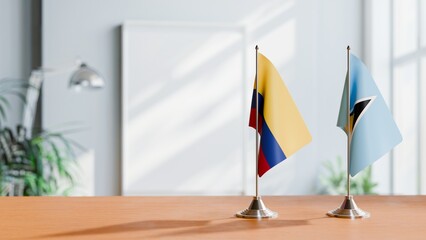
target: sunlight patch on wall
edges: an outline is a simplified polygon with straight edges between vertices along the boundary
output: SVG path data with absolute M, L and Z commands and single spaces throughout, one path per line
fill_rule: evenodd
M 228 51 L 231 46 L 238 46 L 242 41 L 242 36 L 240 33 L 228 32 L 219 33 L 213 34 L 206 41 L 189 52 L 187 56 L 179 62 L 172 73 L 172 77 L 176 79 L 183 78 L 196 70 L 201 66 L 205 64 L 219 54 Z
M 272 61 L 280 72 L 280 67 L 286 64 L 294 57 L 296 46 L 296 41 L 295 43 L 296 35 L 296 19 L 291 19 L 286 22 L 270 31 L 269 33 L 261 37 L 259 42 L 263 46 L 281 46 L 278 48 L 273 48 L 275 49 L 268 48 L 264 50 L 266 53 L 268 58 Z

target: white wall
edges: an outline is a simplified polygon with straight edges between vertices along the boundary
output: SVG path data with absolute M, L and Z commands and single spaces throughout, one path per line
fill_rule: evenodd
M 354 53 L 362 59 L 364 53 L 363 34 L 363 9 L 362 5 L 363 1 L 323 1 L 323 3 L 318 3 L 318 9 L 319 15 L 316 30 L 318 37 L 316 47 L 316 92 L 315 110 L 317 119 L 316 136 L 317 146 L 315 158 L 320 161 L 331 160 L 335 160 L 338 155 L 346 162 L 346 136 L 342 130 L 336 127 L 337 119 L 346 71 L 346 46 L 350 45 L 352 54 Z
M 28 79 L 31 69 L 31 36 L 30 21 L 31 17 L 30 1 L 26 0 L 0 0 L 0 79 L 6 78 L 21 79 Z M 8 112 L 8 118 L 7 125 L 14 128 L 15 124 L 20 122 L 22 107 L 22 102 L 21 102 L 15 98 L 11 98 L 11 108 Z
M 365 34 L 368 64 L 378 86 L 392 112 L 403 137 L 403 141 L 393 149 L 393 154 L 386 155 L 374 165 L 373 171 L 374 180 L 379 183 L 377 191 L 381 194 L 394 194 L 398 195 L 426 194 L 426 165 L 421 161 L 425 158 L 426 134 L 424 124 L 426 117 L 426 113 L 423 109 L 426 103 L 425 92 L 426 86 L 423 82 L 425 78 L 422 72 L 421 59 L 426 57 L 426 53 L 421 51 L 421 40 L 426 38 L 422 38 L 420 25 L 425 26 L 421 21 L 421 16 L 425 16 L 426 10 L 426 1 L 395 1 L 379 0 L 366 2 L 365 8 L 367 12 L 366 16 L 368 23 Z M 426 65 L 424 65 L 422 70 L 426 73 Z M 416 6 L 420 3 L 424 8 Z
M 349 43 L 353 50 L 362 56 L 361 1 L 354 0 L 348 1 L 331 0 L 269 1 L 256 0 L 244 1 L 207 1 L 185 0 L 180 1 L 94 0 L 75 0 L 71 1 L 45 0 L 43 4 L 43 65 L 48 66 L 61 66 L 73 63 L 74 59 L 79 56 L 100 71 L 106 79 L 106 87 L 101 91 L 76 94 L 66 89 L 68 79 L 66 74 L 45 81 L 43 100 L 43 123 L 46 128 L 72 121 L 79 121 L 90 127 L 87 131 L 76 134 L 74 138 L 89 149 L 90 156 L 94 157 L 94 183 L 96 195 L 114 195 L 120 193 L 120 102 L 121 60 L 120 25 L 126 20 L 221 22 L 247 25 L 249 33 L 249 42 L 248 57 L 254 59 L 253 45 L 259 44 L 263 53 L 276 65 L 294 98 L 313 135 L 313 142 L 294 156 L 273 169 L 261 179 L 261 194 L 313 194 L 318 183 L 318 177 L 322 161 L 333 159 L 338 155 L 344 156 L 345 148 L 345 138 L 342 132 L 335 126 L 346 67 L 346 47 Z M 252 189 L 254 184 L 250 183 L 248 187 Z M 249 76 L 253 76 L 253 70 Z

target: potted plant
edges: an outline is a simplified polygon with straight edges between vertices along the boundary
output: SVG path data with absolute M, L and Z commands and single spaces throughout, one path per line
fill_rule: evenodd
M 6 113 L 10 105 L 8 94 L 17 97 L 25 103 L 26 98 L 23 91 L 32 86 L 24 82 L 15 80 L 2 80 L 0 83 L 0 194 L 4 196 L 30 196 L 53 195 L 68 195 L 75 183 L 73 170 L 77 165 L 75 159 L 74 148 L 80 146 L 69 138 L 65 137 L 65 133 L 69 133 L 71 131 L 40 131 L 29 136 L 25 127 L 18 125 L 15 130 L 4 126 L 4 121 L 7 117 Z
M 336 161 L 334 162 L 329 161 L 325 162 L 324 167 L 326 171 L 325 174 L 320 177 L 320 179 L 322 186 L 319 192 L 323 194 L 342 195 L 346 194 L 347 189 L 347 185 L 346 179 L 347 175 L 347 171 L 344 166 L 343 161 L 341 157 L 337 157 Z M 356 195 L 364 195 L 377 194 L 375 190 L 378 184 L 372 180 L 372 169 L 370 165 L 363 171 L 359 173 L 354 177 L 351 178 L 350 187 L 352 193 Z

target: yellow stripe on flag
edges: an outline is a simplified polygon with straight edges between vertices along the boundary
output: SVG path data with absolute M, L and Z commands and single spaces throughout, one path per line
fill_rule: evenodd
M 270 130 L 285 154 L 288 157 L 305 145 L 309 143 L 312 139 L 303 119 L 296 106 L 288 90 L 275 67 L 273 65 L 264 55 L 258 53 L 258 92 L 264 97 L 264 108 L 263 112 L 265 121 L 268 125 Z

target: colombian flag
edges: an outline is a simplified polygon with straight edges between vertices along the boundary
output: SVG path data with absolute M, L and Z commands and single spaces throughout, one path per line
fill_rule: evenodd
M 258 131 L 261 137 L 260 143 L 258 167 L 258 174 L 261 176 L 270 169 L 290 156 L 302 147 L 310 142 L 312 138 L 289 92 L 281 78 L 278 72 L 270 61 L 262 54 L 258 53 L 258 73 L 257 77 L 258 85 L 258 91 L 256 91 L 256 83 L 254 85 L 249 124 L 252 127 L 256 129 L 256 92 L 258 93 L 258 122 L 259 126 Z

